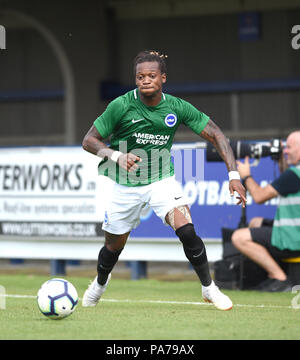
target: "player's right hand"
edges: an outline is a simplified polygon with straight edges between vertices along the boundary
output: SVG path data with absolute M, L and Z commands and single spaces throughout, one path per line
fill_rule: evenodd
M 129 172 L 136 171 L 139 167 L 137 164 L 137 162 L 141 162 L 142 160 L 140 157 L 135 155 L 131 153 L 126 153 L 128 154 L 122 154 L 118 159 L 118 165 Z

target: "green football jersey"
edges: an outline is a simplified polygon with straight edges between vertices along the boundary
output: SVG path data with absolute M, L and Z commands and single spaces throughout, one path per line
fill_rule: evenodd
M 178 126 L 182 123 L 198 134 L 204 129 L 209 119 L 209 117 L 195 108 L 193 105 L 179 98 L 163 93 L 160 103 L 156 106 L 147 106 L 140 99 L 138 90 L 135 89 L 113 100 L 107 107 L 103 114 L 94 121 L 94 125 L 97 129 L 100 135 L 104 138 L 111 136 L 110 143 L 110 148 L 116 150 L 126 153 L 130 152 L 140 157 L 142 161 L 138 163 L 139 169 L 134 172 L 128 172 L 109 159 L 102 160 L 99 165 L 99 174 L 108 176 L 119 184 L 130 186 L 137 186 L 146 185 L 170 176 L 174 175 L 174 168 L 171 158 L 170 152 L 172 145 L 174 136 Z

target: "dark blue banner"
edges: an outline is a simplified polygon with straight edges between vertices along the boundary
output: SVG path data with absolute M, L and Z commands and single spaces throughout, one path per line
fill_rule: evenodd
M 247 12 L 239 14 L 239 39 L 242 41 L 252 41 L 259 40 L 260 36 L 260 13 L 256 12 Z

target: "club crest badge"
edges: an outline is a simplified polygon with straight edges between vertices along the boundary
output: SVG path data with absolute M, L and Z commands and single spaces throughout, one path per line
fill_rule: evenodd
M 169 114 L 166 116 L 164 122 L 165 120 L 165 124 L 169 127 L 171 127 L 175 126 L 176 122 L 177 124 L 177 117 L 176 115 L 171 113 L 172 114 Z

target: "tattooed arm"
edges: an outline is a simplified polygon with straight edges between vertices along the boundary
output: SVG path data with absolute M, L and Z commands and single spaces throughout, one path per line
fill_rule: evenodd
M 115 151 L 106 146 L 106 145 L 103 141 L 104 139 L 98 131 L 94 124 L 89 130 L 85 136 L 82 143 L 83 149 L 89 152 L 102 158 L 112 158 Z M 130 172 L 138 169 L 138 165 L 135 163 L 141 161 L 140 157 L 137 156 L 131 153 L 125 154 L 120 153 L 120 156 L 115 160 L 119 165 L 121 167 Z
M 237 166 L 235 158 L 231 147 L 228 141 L 223 133 L 219 127 L 211 120 L 209 120 L 205 128 L 199 135 L 214 145 L 222 159 L 223 159 L 226 165 L 228 171 L 237 171 Z M 246 191 L 244 187 L 239 180 L 230 180 L 229 185 L 230 194 L 233 196 L 235 190 L 239 195 L 237 198 L 240 201 L 236 204 L 242 204 L 244 208 L 246 204 Z
M 228 171 L 237 171 L 237 167 L 235 158 L 231 147 L 228 141 L 223 133 L 219 127 L 210 119 L 203 131 L 199 135 L 208 141 L 212 143 L 225 163 Z

